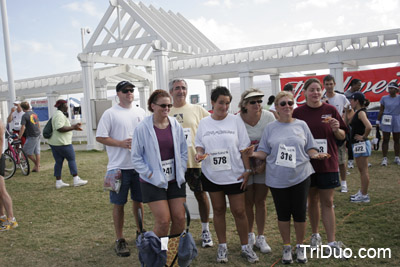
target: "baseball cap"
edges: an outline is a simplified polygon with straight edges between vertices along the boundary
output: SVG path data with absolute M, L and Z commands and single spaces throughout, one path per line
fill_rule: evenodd
M 359 92 L 357 92 L 353 93 L 350 97 L 350 99 L 361 101 L 365 101 L 365 97 L 363 93 Z
M 135 88 L 135 84 L 134 86 L 131 82 L 127 81 L 122 81 L 118 83 L 116 87 L 116 91 L 118 92 L 129 86 L 130 87 Z
M 22 104 L 20 103 L 22 102 L 17 100 L 12 103 L 14 104 L 18 104 L 16 105 Z
M 243 98 L 246 99 L 253 97 L 261 97 L 259 96 L 263 97 L 264 95 L 263 93 L 257 92 L 252 92 L 248 94 Z
M 58 108 L 60 106 L 65 103 L 67 103 L 67 101 L 62 99 L 61 99 L 57 100 L 57 101 L 54 106 L 54 107 Z
M 399 87 L 396 82 L 391 82 L 388 84 L 388 88 L 392 88 L 399 89 Z
M 284 86 L 283 91 L 293 91 L 293 89 L 294 89 L 292 84 L 289 83 Z

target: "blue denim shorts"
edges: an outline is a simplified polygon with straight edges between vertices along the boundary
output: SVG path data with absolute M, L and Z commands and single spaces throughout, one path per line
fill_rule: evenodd
M 354 144 L 352 144 L 352 146 L 354 158 L 361 157 L 367 157 L 371 156 L 371 143 L 368 139 L 366 142 L 365 140 L 366 146 L 366 151 L 363 153 L 355 153 L 354 150 Z
M 122 177 L 122 181 L 119 193 L 113 192 L 115 191 L 110 191 L 110 203 L 117 205 L 125 205 L 127 201 L 129 190 L 131 191 L 131 198 L 133 201 L 142 202 L 142 197 L 139 178 L 139 175 L 135 170 L 131 169 L 129 170 L 121 170 Z

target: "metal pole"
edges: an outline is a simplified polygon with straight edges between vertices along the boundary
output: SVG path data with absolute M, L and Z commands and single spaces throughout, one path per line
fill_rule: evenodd
M 8 90 L 9 92 L 8 107 L 12 107 L 15 100 L 15 91 L 13 74 L 12 70 L 12 66 L 10 48 L 10 42 L 8 26 L 8 21 L 6 5 L 6 0 L 0 0 L 1 2 L 1 7 L 2 21 L 3 31 L 4 41 L 5 53 L 7 70 L 8 82 Z

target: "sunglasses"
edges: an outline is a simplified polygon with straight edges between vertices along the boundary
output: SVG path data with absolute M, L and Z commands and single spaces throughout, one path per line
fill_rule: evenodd
M 173 105 L 171 104 L 162 104 L 152 103 L 154 104 L 158 106 L 159 106 L 164 109 L 164 108 L 168 107 L 169 109 L 172 108 Z
M 132 93 L 134 92 L 134 89 L 133 88 L 129 88 L 127 89 L 123 89 L 119 91 L 125 94 L 129 92 Z
M 286 106 L 286 104 L 290 106 L 293 106 L 294 104 L 294 102 L 293 101 L 289 101 L 287 102 L 283 101 L 278 104 L 282 107 Z
M 260 104 L 264 101 L 262 100 L 256 100 L 252 101 L 249 101 L 249 103 L 253 105 L 257 103 Z

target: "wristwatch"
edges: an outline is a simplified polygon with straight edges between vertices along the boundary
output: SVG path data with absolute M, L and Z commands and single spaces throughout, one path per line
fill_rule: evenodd
M 252 170 L 250 169 L 245 169 L 245 173 L 246 172 L 252 173 Z

